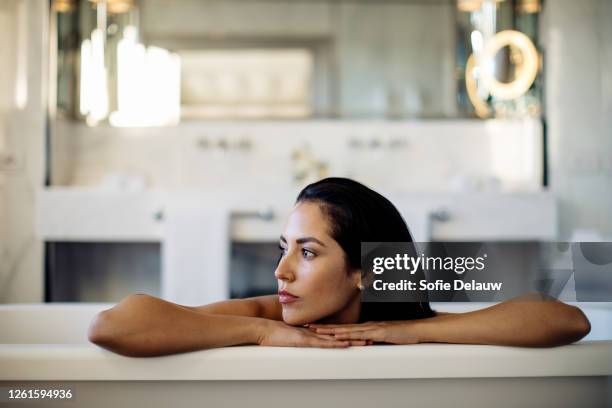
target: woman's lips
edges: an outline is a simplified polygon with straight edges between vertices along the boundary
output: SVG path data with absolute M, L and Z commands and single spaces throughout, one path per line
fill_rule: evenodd
M 296 296 L 288 292 L 284 291 L 279 291 L 281 292 L 278 292 L 279 297 L 279 301 L 282 305 L 283 304 L 291 303 L 300 299 Z

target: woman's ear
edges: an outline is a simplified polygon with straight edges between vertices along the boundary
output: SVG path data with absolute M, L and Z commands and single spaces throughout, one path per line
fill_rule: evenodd
M 362 285 L 366 288 L 372 285 L 372 284 L 374 280 L 374 274 L 370 272 L 371 273 L 368 273 L 364 276 L 361 277 L 361 281 Z
M 351 270 L 351 277 L 353 281 L 354 286 L 360 290 L 363 290 L 365 286 L 361 281 L 361 270 L 356 268 Z
M 362 270 L 360 269 L 355 269 L 352 271 L 355 282 L 355 286 L 359 288 L 359 290 L 363 290 L 372 284 L 373 278 L 372 274 L 370 274 L 365 277 L 362 276 Z

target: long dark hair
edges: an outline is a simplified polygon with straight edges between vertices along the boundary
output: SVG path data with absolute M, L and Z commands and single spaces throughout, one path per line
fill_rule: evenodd
M 307 186 L 299 193 L 296 203 L 308 201 L 318 203 L 323 213 L 327 218 L 331 227 L 330 235 L 335 239 L 345 252 L 347 265 L 352 269 L 361 269 L 361 242 L 413 242 L 408 226 L 395 206 L 385 197 L 362 184 L 350 179 L 333 177 L 323 179 Z M 372 302 L 362 303 L 360 321 L 407 320 L 425 318 L 435 316 L 435 312 L 430 308 L 429 301 L 394 303 L 382 302 Z M 362 271 L 362 279 L 366 278 L 367 271 Z

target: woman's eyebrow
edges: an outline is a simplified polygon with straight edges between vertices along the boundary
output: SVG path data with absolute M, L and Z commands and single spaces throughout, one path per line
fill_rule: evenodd
M 296 243 L 300 244 L 308 242 L 314 242 L 324 247 L 325 247 L 325 244 L 324 244 L 319 240 L 313 237 L 305 237 L 296 240 Z
M 324 247 L 325 247 L 325 244 L 319 240 L 313 237 L 305 237 L 296 240 L 296 243 L 300 244 L 308 242 L 314 242 Z M 282 243 L 287 243 L 287 242 L 286 238 L 282 235 L 280 237 L 280 241 L 284 242 Z

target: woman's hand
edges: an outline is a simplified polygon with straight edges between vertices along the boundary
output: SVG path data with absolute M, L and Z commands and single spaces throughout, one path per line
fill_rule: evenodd
M 269 320 L 265 325 L 257 343 L 262 346 L 291 347 L 310 347 L 333 348 L 345 348 L 351 346 L 364 346 L 367 342 L 364 340 L 340 340 L 332 335 L 317 333 L 307 328 L 291 326 L 279 321 L 275 321 Z
M 396 344 L 414 344 L 419 343 L 419 339 L 415 331 L 414 322 L 408 321 L 381 321 L 377 322 L 368 322 L 360 324 L 346 324 L 342 325 L 324 324 L 311 324 L 308 326 L 311 331 L 320 335 L 329 335 L 340 341 L 365 341 L 367 345 L 377 342 Z

